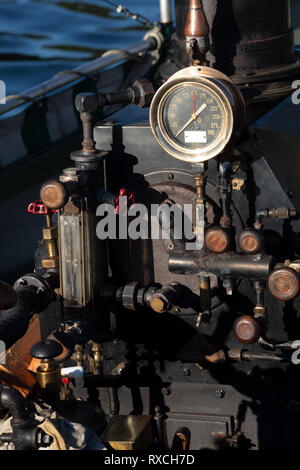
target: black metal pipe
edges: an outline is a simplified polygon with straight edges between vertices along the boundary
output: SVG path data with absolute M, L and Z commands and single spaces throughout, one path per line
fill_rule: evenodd
M 152 377 L 146 377 L 139 375 L 122 376 L 114 375 L 90 375 L 86 374 L 84 378 L 84 388 L 91 387 L 116 388 L 114 389 L 120 388 L 123 386 L 130 388 L 135 385 L 141 387 L 145 386 L 146 387 L 152 385 L 156 380 L 156 383 L 161 383 L 160 379 Z
M 200 275 L 203 273 L 210 273 L 222 278 L 233 278 L 255 280 L 266 280 L 274 267 L 275 261 L 273 257 L 263 254 L 253 255 L 240 255 L 233 252 L 227 252 L 222 254 L 204 253 L 200 253 L 196 251 L 185 251 L 183 252 L 175 252 L 170 255 L 168 268 L 170 272 L 175 272 L 179 274 L 191 274 Z
M 109 414 L 111 418 L 114 416 L 118 415 L 120 411 L 120 403 L 118 393 L 118 388 L 113 388 L 109 387 L 108 389 L 109 407 Z

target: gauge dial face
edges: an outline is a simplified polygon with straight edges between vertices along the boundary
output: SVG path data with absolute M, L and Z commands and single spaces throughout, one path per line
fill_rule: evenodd
M 166 132 L 169 137 L 173 142 L 182 147 L 188 149 L 204 149 L 213 145 L 219 140 L 225 125 L 226 119 L 224 108 L 220 99 L 213 91 L 202 85 L 192 84 L 188 84 L 179 87 L 170 93 L 166 98 L 163 105 L 162 118 L 163 125 Z
M 203 66 L 192 66 L 185 69 L 180 70 L 173 75 L 157 90 L 151 104 L 149 114 L 151 129 L 155 139 L 165 152 L 178 159 L 186 162 L 201 163 L 217 156 L 233 145 L 246 123 L 246 109 L 243 97 L 237 86 L 225 75 L 218 70 Z

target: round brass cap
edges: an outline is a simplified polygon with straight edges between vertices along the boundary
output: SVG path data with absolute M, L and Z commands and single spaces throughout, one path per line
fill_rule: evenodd
M 268 281 L 268 286 L 271 293 L 276 299 L 284 301 L 290 301 L 294 299 L 299 295 L 300 289 L 300 284 L 299 277 L 296 271 L 288 267 L 282 267 L 284 268 L 277 269 L 270 274 Z
M 60 182 L 55 180 L 51 180 L 43 184 L 40 190 L 40 198 L 42 201 L 48 208 L 56 210 L 62 208 L 66 204 L 68 197 L 67 192 L 64 185 Z
M 258 322 L 252 317 L 248 315 L 243 315 L 236 319 L 233 326 L 233 331 L 235 336 L 241 343 L 246 344 L 253 344 L 258 340 L 261 335 L 261 328 Z
M 229 234 L 224 228 L 220 227 L 214 227 L 207 230 L 205 234 L 205 245 L 208 250 L 214 253 L 219 254 L 223 253 L 229 250 L 230 246 L 230 242 L 231 242 Z
M 253 255 L 258 253 L 263 249 L 264 243 L 264 241 L 262 233 L 255 229 L 247 229 L 240 233 L 240 234 L 238 238 L 238 244 L 242 252 L 246 254 Z

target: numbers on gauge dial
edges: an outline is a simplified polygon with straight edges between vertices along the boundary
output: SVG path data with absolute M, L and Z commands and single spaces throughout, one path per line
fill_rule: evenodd
M 219 137 L 224 125 L 224 115 L 223 108 L 218 98 L 209 90 L 198 85 L 189 85 L 178 89 L 171 93 L 164 104 L 163 113 L 163 123 L 166 131 L 170 138 L 182 147 L 195 149 L 207 147 L 214 143 Z

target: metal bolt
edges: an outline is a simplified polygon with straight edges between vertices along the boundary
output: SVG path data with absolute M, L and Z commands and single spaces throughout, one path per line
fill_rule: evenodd
M 225 393 L 224 389 L 220 388 L 221 389 L 217 389 L 215 392 L 216 399 L 217 398 L 221 399 L 224 398 L 225 394 Z
M 190 376 L 191 375 L 191 371 L 189 369 L 185 368 L 183 370 L 183 374 L 186 376 Z

